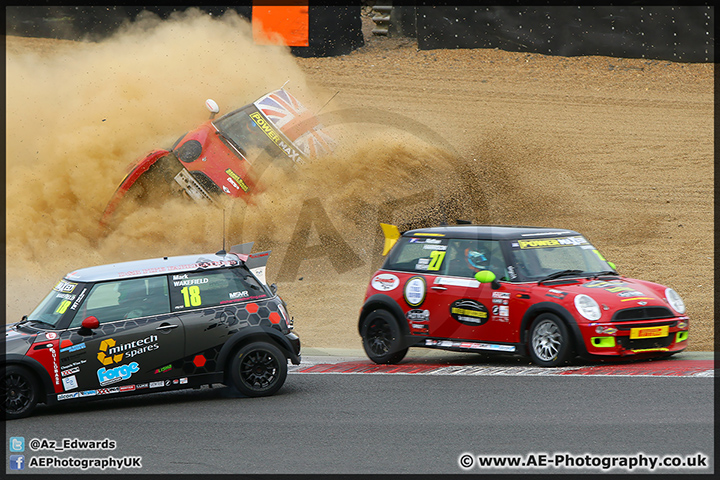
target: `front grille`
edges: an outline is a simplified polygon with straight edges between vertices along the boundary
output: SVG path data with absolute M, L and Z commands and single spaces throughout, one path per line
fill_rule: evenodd
M 675 335 L 672 334 L 665 337 L 641 339 L 632 339 L 624 336 L 620 337 L 616 337 L 617 342 L 624 348 L 628 350 L 659 348 L 669 347 L 671 344 Z
M 617 311 L 613 316 L 611 322 L 622 322 L 639 321 L 656 319 L 673 318 L 675 315 L 671 312 L 669 308 L 654 306 L 652 307 L 642 307 L 630 308 Z

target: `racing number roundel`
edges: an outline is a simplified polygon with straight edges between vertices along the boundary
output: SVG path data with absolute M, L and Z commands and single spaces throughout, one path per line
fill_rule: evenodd
M 420 306 L 424 301 L 426 294 L 426 283 L 424 277 L 420 276 L 414 276 L 407 281 L 404 287 L 404 298 L 407 304 L 412 307 Z

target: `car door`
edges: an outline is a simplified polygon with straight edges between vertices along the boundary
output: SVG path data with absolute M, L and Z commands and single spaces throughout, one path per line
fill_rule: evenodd
M 167 276 L 154 276 L 96 283 L 80 306 L 67 331 L 60 340 L 61 364 L 61 373 L 65 390 L 88 391 L 92 394 L 114 393 L 148 387 L 148 382 L 158 382 L 181 367 L 184 354 L 184 328 L 179 318 L 170 313 Z M 91 330 L 81 327 L 82 321 L 91 316 L 98 319 L 99 327 Z
M 499 279 L 505 276 L 505 263 L 499 242 L 491 240 L 465 239 L 450 239 L 447 246 L 446 254 L 438 270 L 439 275 L 429 278 L 427 304 L 430 311 L 430 336 L 435 337 L 462 340 L 489 342 L 507 342 L 510 337 L 509 308 L 510 291 L 506 283 L 501 283 L 500 289 L 494 290 L 490 283 L 480 283 L 474 278 L 476 273 L 482 270 L 491 270 Z

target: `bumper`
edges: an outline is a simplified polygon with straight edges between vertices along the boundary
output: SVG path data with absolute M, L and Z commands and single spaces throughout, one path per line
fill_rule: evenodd
M 645 322 L 641 324 L 634 324 L 606 323 L 580 326 L 583 342 L 588 354 L 595 356 L 613 356 L 617 357 L 634 356 L 649 356 L 680 352 L 687 347 L 689 322 L 687 317 L 679 317 L 674 319 L 665 319 L 654 322 Z

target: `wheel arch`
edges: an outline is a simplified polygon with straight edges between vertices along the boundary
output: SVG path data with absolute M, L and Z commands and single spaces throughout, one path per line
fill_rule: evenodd
M 362 330 L 363 323 L 368 314 L 374 310 L 379 309 L 384 309 L 388 311 L 394 316 L 403 335 L 404 336 L 410 335 L 409 328 L 406 321 L 402 321 L 405 317 L 404 313 L 395 300 L 388 296 L 383 294 L 376 294 L 369 297 L 362 306 L 358 322 L 358 332 L 360 333 Z
M 300 359 L 299 355 L 295 353 L 289 340 L 280 332 L 270 327 L 255 326 L 245 328 L 241 331 L 233 335 L 222 347 L 218 356 L 217 366 L 218 370 L 226 370 L 225 366 L 233 352 L 246 345 L 253 342 L 259 341 L 271 343 L 280 349 L 287 359 L 290 359 L 293 364 L 300 364 Z
M 564 307 L 552 302 L 541 302 L 530 306 L 523 316 L 520 327 L 520 336 L 521 344 L 528 348 L 528 334 L 534 320 L 542 314 L 547 313 L 555 314 L 565 325 L 570 333 L 572 344 L 577 355 L 586 355 L 587 353 L 581 332 L 573 315 Z
M 49 374 L 41 364 L 37 360 L 23 355 L 10 353 L 0 356 L 0 362 L 3 366 L 3 370 L 9 366 L 20 366 L 25 368 L 34 375 L 41 389 L 38 398 L 38 403 L 52 404 L 56 402 L 55 393 L 55 389 L 51 378 Z

